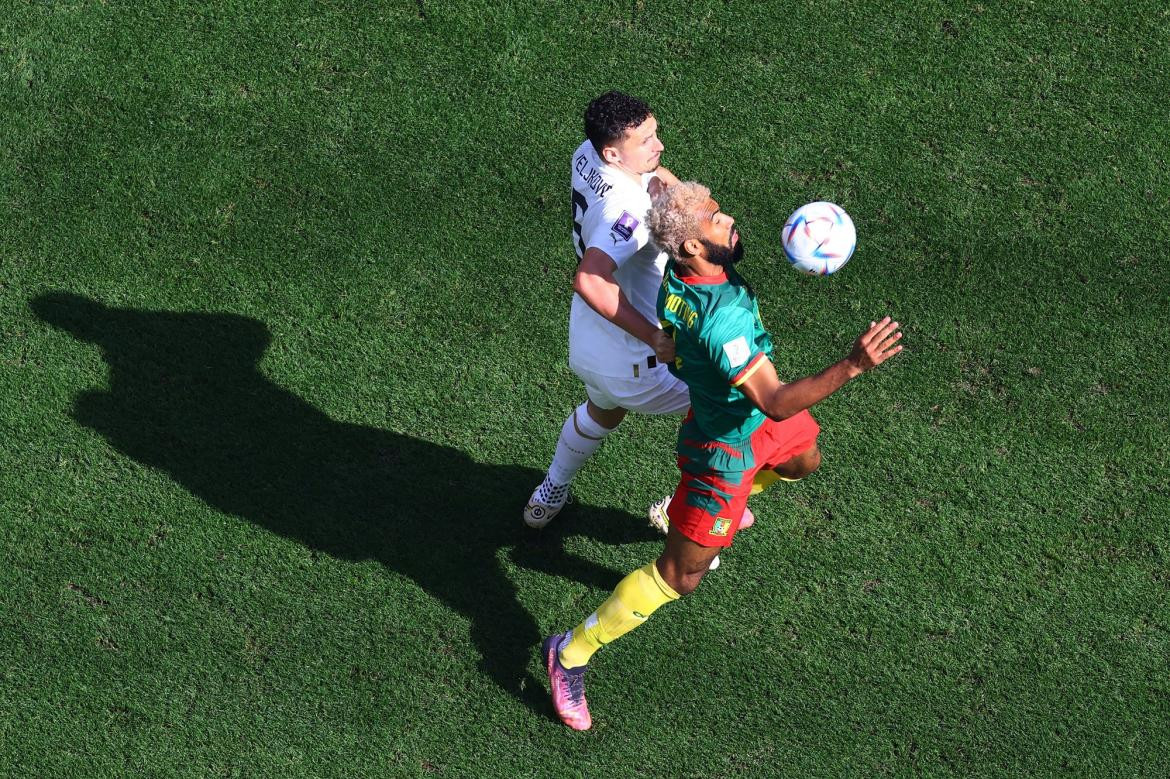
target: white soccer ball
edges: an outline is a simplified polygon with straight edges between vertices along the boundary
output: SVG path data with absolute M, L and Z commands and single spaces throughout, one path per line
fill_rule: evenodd
M 825 275 L 833 273 L 845 265 L 856 247 L 856 231 L 850 216 L 841 207 L 829 202 L 818 201 L 801 206 L 789 217 L 782 231 L 783 247 L 789 263 L 798 270 L 813 275 Z

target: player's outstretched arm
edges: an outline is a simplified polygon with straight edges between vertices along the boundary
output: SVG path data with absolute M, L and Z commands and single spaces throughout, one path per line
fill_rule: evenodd
M 849 356 L 817 374 L 786 384 L 779 380 L 773 364 L 765 359 L 740 387 L 741 391 L 762 411 L 773 419 L 780 420 L 794 415 L 826 398 L 851 380 L 872 369 L 899 353 L 903 347 L 898 343 L 902 336 L 897 322 L 892 322 L 889 316 L 873 324 L 857 339 Z
M 666 362 L 673 359 L 673 342 L 663 333 L 657 322 L 648 321 L 626 298 L 614 276 L 617 266 L 611 257 L 599 249 L 590 246 L 585 252 L 574 278 L 574 289 L 596 312 L 654 349 L 659 360 Z

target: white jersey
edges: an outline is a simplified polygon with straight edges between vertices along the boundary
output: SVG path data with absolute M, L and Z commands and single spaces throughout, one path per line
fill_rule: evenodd
M 615 278 L 626 298 L 648 321 L 657 322 L 656 301 L 668 257 L 652 243 L 645 223 L 651 200 L 646 188 L 653 174 L 643 174 L 640 186 L 625 174 L 601 160 L 587 139 L 572 156 L 572 176 L 573 241 L 579 262 L 587 248 L 598 248 L 616 263 Z M 654 353 L 649 346 L 598 314 L 579 295 L 574 294 L 571 305 L 569 335 L 569 364 L 606 377 L 630 377 L 635 363 L 645 369 L 647 357 Z

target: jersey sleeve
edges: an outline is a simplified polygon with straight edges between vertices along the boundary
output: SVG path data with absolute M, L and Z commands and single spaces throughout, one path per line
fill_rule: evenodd
M 768 358 L 767 353 L 757 346 L 755 337 L 756 321 L 752 312 L 739 306 L 716 310 L 700 335 L 701 343 L 717 373 L 731 385 L 737 387 L 743 384 Z
M 645 215 L 636 209 L 631 211 L 614 202 L 603 201 L 587 212 L 583 227 L 583 238 L 586 248 L 596 248 L 606 253 L 620 267 L 650 240 L 645 223 Z

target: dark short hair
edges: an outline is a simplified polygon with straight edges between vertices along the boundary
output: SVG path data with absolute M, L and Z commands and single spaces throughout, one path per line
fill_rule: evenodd
M 650 108 L 644 101 L 617 91 L 608 91 L 590 102 L 584 113 L 585 134 L 600 157 L 605 146 L 613 144 L 621 140 L 627 130 L 644 122 L 652 113 Z

